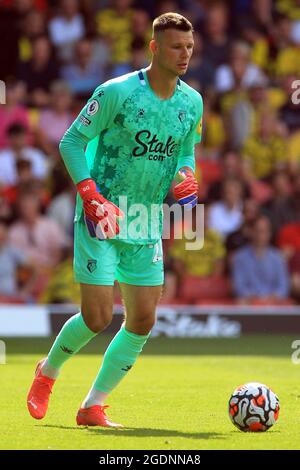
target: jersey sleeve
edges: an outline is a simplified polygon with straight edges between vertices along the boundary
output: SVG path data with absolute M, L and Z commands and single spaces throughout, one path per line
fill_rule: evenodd
M 202 125 L 203 107 L 203 103 L 201 95 L 197 93 L 197 98 L 194 103 L 195 109 L 195 119 L 194 124 L 189 132 L 186 137 L 181 147 L 176 170 L 176 174 L 179 170 L 179 169 L 185 166 L 190 167 L 195 172 L 195 167 L 194 148 L 195 144 L 200 143 L 202 136 Z
M 105 85 L 105 84 L 98 87 L 81 111 L 71 127 L 74 127 L 89 140 L 91 140 L 111 125 L 117 112 L 120 99 L 117 86 L 111 85 Z
M 85 152 L 85 147 L 97 136 L 105 129 L 111 125 L 118 108 L 120 98 L 120 94 L 118 88 L 111 84 L 103 84 L 96 89 L 71 126 L 66 132 L 61 141 L 59 146 L 60 152 L 69 173 L 75 184 L 85 179 L 90 177 L 90 171 Z

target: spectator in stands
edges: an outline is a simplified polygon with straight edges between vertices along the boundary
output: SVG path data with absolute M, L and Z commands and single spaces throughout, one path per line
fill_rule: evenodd
M 149 15 L 146 10 L 139 8 L 135 8 L 133 12 L 131 24 L 133 38 L 133 42 L 139 41 L 144 43 L 145 49 L 147 48 L 146 44 L 148 44 L 152 36 L 152 27 Z
M 5 106 L 0 105 L 0 149 L 7 147 L 9 143 L 8 136 L 7 132 L 9 127 L 13 124 L 17 123 L 22 125 L 27 131 L 29 128 L 29 112 L 27 108 L 22 104 L 25 99 L 26 94 L 24 85 L 20 82 L 13 82 L 7 84 L 6 89 L 6 102 Z M 29 144 L 29 138 L 26 143 Z
M 216 68 L 223 63 L 227 63 L 229 59 L 229 53 L 231 42 L 228 32 L 229 28 L 229 19 L 227 6 L 220 1 L 208 6 L 207 16 L 204 20 L 205 33 L 204 40 L 204 56 L 211 61 L 215 69 Z
M 59 15 L 50 20 L 49 25 L 49 30 L 51 41 L 57 49 L 59 59 L 64 62 L 69 62 L 75 58 L 74 53 L 74 46 L 77 41 L 84 37 L 85 33 L 85 26 L 83 17 L 79 10 L 79 0 L 62 0 L 60 3 L 61 7 L 61 11 Z
M 243 187 L 243 196 L 249 196 L 250 194 L 248 186 L 243 182 L 243 167 L 242 163 L 241 158 L 237 152 L 229 150 L 225 152 L 220 160 L 221 172 L 221 178 L 210 186 L 207 199 L 209 203 L 211 203 L 220 200 L 222 197 L 222 188 L 221 181 L 230 178 L 235 178 L 240 180 Z
M 239 229 L 243 220 L 242 208 L 243 210 L 242 189 L 242 184 L 237 178 L 228 178 L 223 181 L 222 188 L 223 199 L 212 204 L 209 210 L 209 215 L 208 224 L 209 228 L 218 232 L 222 237 L 226 238 L 231 233 Z
M 129 73 L 135 70 L 138 70 L 147 66 L 148 60 L 145 48 L 145 42 L 139 39 L 133 41 L 132 45 L 131 54 L 131 60 L 127 63 L 117 64 L 112 67 L 111 76 L 113 77 L 117 77 L 124 74 Z
M 24 252 L 20 249 L 9 243 L 8 238 L 8 233 L 6 221 L 0 218 L 0 301 L 14 300 L 15 301 L 26 301 L 30 300 L 30 291 L 35 278 L 35 271 L 33 266 Z M 18 270 L 20 267 L 25 268 L 29 274 L 26 281 L 21 288 L 18 285 Z
M 40 150 L 26 146 L 26 130 L 21 124 L 13 124 L 8 128 L 9 146 L 0 152 L 0 166 L 1 170 L 0 175 L 0 182 L 4 185 L 15 185 L 18 181 L 17 167 L 16 167 L 18 160 L 27 160 L 31 162 L 32 166 L 32 173 L 35 178 L 43 180 L 47 177 L 48 171 L 48 166 L 46 157 Z
M 16 179 L 17 183 L 9 186 L 4 186 L 3 191 L 4 196 L 9 204 L 13 205 L 17 201 L 19 194 L 19 187 L 25 184 L 25 185 L 31 182 L 34 178 L 32 171 L 32 163 L 30 160 L 20 159 L 16 163 L 16 171 L 17 177 Z
M 256 79 L 247 89 L 247 93 L 238 100 L 233 106 L 229 113 L 228 120 L 228 124 L 230 135 L 230 141 L 233 148 L 241 150 L 247 138 L 258 132 L 259 125 L 260 113 L 265 112 L 266 108 L 271 108 L 269 94 L 267 84 L 268 86 L 268 80 L 264 77 Z
M 53 54 L 51 44 L 46 36 L 39 36 L 32 42 L 32 56 L 30 60 L 24 63 L 20 62 L 18 78 L 26 83 L 29 96 L 29 104 L 38 107 L 42 107 L 48 105 L 49 101 L 49 90 L 52 81 L 58 79 L 59 75 L 58 63 L 57 63 Z
M 67 249 L 66 248 L 62 261 L 56 266 L 45 291 L 41 295 L 40 302 L 50 304 L 61 303 L 80 304 L 80 285 L 74 282 L 73 269 L 73 250 Z
M 274 42 L 277 47 L 277 52 L 274 67 L 274 73 L 277 78 L 289 75 L 294 75 L 299 76 L 300 70 L 300 51 L 299 44 L 293 42 L 292 37 L 292 21 L 287 16 L 283 15 L 277 18 L 273 32 L 274 30 Z
M 42 268 L 51 268 L 55 266 L 61 258 L 62 250 L 70 242 L 57 223 L 51 219 L 41 214 L 40 207 L 40 202 L 34 193 L 29 192 L 22 195 L 18 203 L 19 217 L 11 227 L 9 233 L 10 242 L 16 247 L 22 250 L 25 255 L 34 260 L 35 263 Z
M 59 80 L 52 83 L 50 89 L 50 106 L 42 110 L 39 116 L 38 129 L 40 146 L 46 149 L 48 154 L 49 153 L 53 154 L 54 150 L 58 148 L 58 145 L 62 137 L 72 122 L 73 118 L 70 110 L 72 102 L 72 95 L 69 86 L 64 82 Z
M 101 36 L 106 38 L 109 40 L 111 47 L 111 64 L 128 63 L 131 57 L 131 46 L 133 39 L 132 29 L 131 27 L 134 10 L 131 7 L 134 0 L 114 0 L 105 8 L 98 11 L 96 17 L 97 27 L 97 31 Z
M 22 62 L 29 61 L 32 57 L 32 43 L 35 38 L 42 36 L 47 35 L 47 30 L 46 26 L 45 15 L 41 12 L 32 8 L 25 16 L 22 22 L 21 32 L 19 40 L 19 57 Z
M 204 221 L 204 245 L 199 249 L 191 250 L 186 247 L 187 242 L 192 241 L 196 236 L 196 212 L 193 210 L 193 221 L 191 226 L 184 221 L 182 236 L 180 239 L 174 239 L 169 250 L 169 254 L 175 263 L 178 274 L 189 275 L 200 277 L 207 277 L 220 276 L 224 273 L 225 248 L 223 240 L 219 233 L 209 227 L 208 226 L 208 214 L 206 209 Z M 200 219 L 197 223 L 200 224 Z
M 216 71 L 215 80 L 215 84 L 216 90 L 220 93 L 224 93 L 234 89 L 238 84 L 241 88 L 245 88 L 249 87 L 259 80 L 263 80 L 264 75 L 257 65 L 252 63 L 250 54 L 251 50 L 247 44 L 237 40 L 232 46 L 230 60 L 229 64 L 220 65 Z
M 193 54 L 189 63 L 189 67 L 187 72 L 184 77 L 184 81 L 188 81 L 192 79 L 199 80 L 202 89 L 210 87 L 213 82 L 214 76 L 214 70 L 213 66 L 208 57 L 205 58 L 203 55 L 204 44 L 202 36 L 196 31 L 194 34 L 194 47 Z
M 31 161 L 27 160 L 19 159 L 16 164 L 17 178 L 17 183 L 13 185 L 3 187 L 2 192 L 5 199 L 11 208 L 11 210 L 15 208 L 18 201 L 22 196 L 24 192 L 30 191 L 35 193 L 37 198 L 40 200 L 43 211 L 49 204 L 49 200 L 50 196 L 47 188 L 43 181 L 35 179 L 32 172 L 32 165 Z
M 259 216 L 253 227 L 252 240 L 250 244 L 238 250 L 233 257 L 232 264 L 232 273 L 234 289 L 236 295 L 239 300 L 246 303 L 258 301 L 268 303 L 277 303 L 287 298 L 289 293 L 289 278 L 286 263 L 281 253 L 269 244 L 272 236 L 270 220 L 264 216 Z
M 251 136 L 245 141 L 242 151 L 243 158 L 248 161 L 254 175 L 258 178 L 266 178 L 270 177 L 271 173 L 286 166 L 287 166 L 289 158 L 288 155 L 288 149 L 285 141 L 286 135 L 283 128 L 278 120 L 276 115 L 268 109 L 259 117 L 259 124 L 258 133 Z
M 75 43 L 75 61 L 64 66 L 61 71 L 61 76 L 68 84 L 73 93 L 82 97 L 88 97 L 100 83 L 104 81 L 103 71 L 96 60 L 92 57 L 92 43 L 88 38 L 84 38 Z
M 203 97 L 204 103 L 203 126 L 203 136 L 201 156 L 208 159 L 218 159 L 222 152 L 227 140 L 226 129 L 225 131 L 224 120 L 220 114 L 219 108 L 218 97 L 213 91 L 206 90 Z M 200 81 L 193 79 L 188 79 L 187 83 L 198 91 L 202 92 Z
M 68 237 L 73 238 L 73 225 L 75 210 L 76 188 L 66 171 L 61 162 L 59 162 L 53 169 L 53 197 L 47 209 L 47 213 L 48 217 L 57 222 L 57 223 Z
M 295 220 L 296 218 L 296 211 L 293 203 L 292 186 L 289 175 L 283 171 L 274 174 L 272 180 L 273 198 L 263 207 L 263 211 L 265 215 L 267 215 L 270 220 L 272 227 L 272 232 L 277 233 L 281 228 L 284 225 Z
M 236 231 L 232 233 L 227 237 L 226 242 L 226 248 L 229 254 L 250 243 L 252 237 L 253 227 L 256 220 L 260 214 L 260 207 L 255 199 L 248 198 L 244 201 L 243 212 L 243 222 L 240 228 Z
M 180 297 L 180 285 L 182 281 L 190 276 L 203 280 L 214 282 L 214 279 L 219 278 L 223 275 L 224 271 L 226 251 L 222 237 L 215 231 L 208 227 L 208 210 L 204 211 L 204 221 L 196 219 L 196 210 L 194 209 L 192 213 L 192 217 L 191 224 L 189 220 L 181 221 L 175 225 L 172 239 L 169 243 L 169 247 L 167 265 L 166 279 L 163 300 L 174 300 L 170 295 L 170 289 L 175 297 Z M 199 244 L 200 248 L 194 249 L 187 249 L 187 243 L 196 242 L 196 234 L 199 238 Z M 203 232 L 200 229 L 200 225 L 204 222 Z M 175 238 L 175 233 L 177 237 L 181 234 L 180 238 Z M 173 287 L 175 283 L 176 288 Z

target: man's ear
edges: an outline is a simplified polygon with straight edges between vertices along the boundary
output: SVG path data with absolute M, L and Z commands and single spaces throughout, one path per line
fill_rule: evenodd
M 150 44 L 149 42 L 149 47 L 152 54 L 155 55 L 157 51 L 157 41 L 155 39 L 151 39 Z

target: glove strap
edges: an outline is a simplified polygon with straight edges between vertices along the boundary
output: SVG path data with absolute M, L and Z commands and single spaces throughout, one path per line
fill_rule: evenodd
M 97 191 L 97 187 L 95 181 L 90 178 L 83 180 L 76 185 L 77 190 L 83 200 L 84 200 L 87 198 L 93 193 Z

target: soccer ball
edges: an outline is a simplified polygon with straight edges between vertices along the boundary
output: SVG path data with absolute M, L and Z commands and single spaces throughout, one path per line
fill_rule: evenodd
M 234 391 L 229 400 L 229 416 L 234 425 L 240 430 L 246 432 L 260 432 L 268 430 L 272 426 L 274 425 L 278 418 L 280 406 L 279 405 L 279 399 L 269 387 L 261 383 L 251 382 L 240 386 Z

